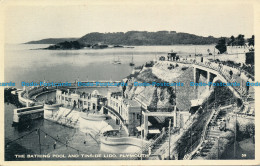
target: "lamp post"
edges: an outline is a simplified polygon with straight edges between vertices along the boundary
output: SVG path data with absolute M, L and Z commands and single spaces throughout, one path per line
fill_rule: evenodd
M 193 140 L 192 142 L 192 138 L 193 130 L 192 132 L 193 125 L 191 125 L 190 138 L 191 136 L 191 151 L 193 149 L 192 146 Z
M 40 128 L 38 128 L 37 131 L 38 137 L 39 147 L 40 155 L 41 153 L 41 145 L 40 132 Z
M 215 46 L 214 48 L 214 62 L 215 60 Z
M 143 131 L 141 127 L 141 159 L 142 161 L 143 148 Z
M 218 136 L 217 139 L 218 137 L 217 144 L 217 159 L 221 158 L 220 157 L 219 152 L 219 143 L 220 139 L 225 138 L 225 137 Z
M 217 144 L 217 159 L 219 159 L 219 141 L 220 137 L 218 137 Z
M 177 82 L 175 82 L 175 104 L 177 107 Z
M 169 121 L 169 161 L 171 159 L 170 154 L 170 146 L 171 132 L 171 118 Z
M 143 146 L 143 134 L 142 121 L 143 116 L 142 113 L 142 107 L 141 109 L 140 117 L 140 121 L 141 135 L 141 160 L 142 160 Z
M 235 128 L 234 133 L 235 131 L 234 135 L 235 139 L 234 140 L 234 158 L 236 158 L 236 136 L 237 132 L 236 134 L 237 130 L 237 126 L 236 128 L 237 122 L 237 112 L 235 112 Z

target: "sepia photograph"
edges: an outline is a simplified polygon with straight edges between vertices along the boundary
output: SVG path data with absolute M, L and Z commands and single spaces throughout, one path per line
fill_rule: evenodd
M 17 165 L 14 163 L 22 163 L 27 165 L 25 161 L 59 161 L 64 164 L 70 161 L 103 161 L 114 162 L 123 160 L 126 164 L 136 160 L 140 166 L 143 162 L 167 160 L 171 165 L 180 160 L 184 162 L 192 160 L 210 163 L 221 161 L 227 165 L 229 160 L 241 164 L 259 164 L 259 158 L 257 158 L 255 112 L 257 106 L 256 97 L 258 86 L 255 50 L 255 37 L 260 18 L 259 1 L 244 1 L 240 0 L 220 1 L 213 0 L 189 1 L 168 0 L 162 1 L 149 0 L 118 1 L 120 0 L 96 1 L 87 0 L 71 1 L 24 1 L 9 0 L 0 2 L 2 16 L 3 38 L 2 71 L 0 83 L 3 92 L 1 126 L 3 126 L 1 153 L 3 165 Z

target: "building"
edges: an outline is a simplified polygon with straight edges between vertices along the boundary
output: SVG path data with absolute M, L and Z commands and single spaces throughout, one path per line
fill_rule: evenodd
M 167 56 L 168 61 L 177 61 L 179 59 L 179 55 L 178 57 L 176 52 L 169 52 Z
M 137 131 L 136 127 L 140 126 L 141 120 L 141 104 L 138 102 L 137 101 L 124 98 L 123 97 L 121 92 L 112 92 L 114 93 L 109 92 L 107 96 L 107 106 L 118 113 L 122 118 L 124 121 L 123 123 L 127 126 L 129 134 L 131 135 L 135 135 L 137 132 Z M 118 120 L 117 118 L 117 124 L 121 123 L 120 122 L 119 118 Z
M 105 103 L 106 101 L 106 99 L 100 95 L 98 91 L 96 90 L 95 90 L 90 94 L 91 93 L 79 92 L 70 92 L 69 88 L 68 90 L 57 90 L 56 93 L 56 102 L 59 104 L 64 104 L 64 106 L 73 106 L 75 102 L 77 108 L 81 108 L 83 109 L 99 111 L 101 107 L 101 105 Z

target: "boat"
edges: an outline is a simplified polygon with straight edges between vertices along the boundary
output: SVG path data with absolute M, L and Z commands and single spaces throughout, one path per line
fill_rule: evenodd
M 133 53 L 132 55 L 132 60 L 129 64 L 130 66 L 134 66 L 135 65 L 133 61 Z
M 114 60 L 113 63 L 114 64 L 121 64 L 121 60 L 120 62 L 119 57 L 118 55 L 118 60 Z

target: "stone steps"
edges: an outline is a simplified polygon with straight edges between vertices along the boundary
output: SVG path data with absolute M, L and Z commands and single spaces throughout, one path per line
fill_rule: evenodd
M 161 140 L 160 141 L 160 142 L 155 145 L 154 146 L 152 149 L 151 154 L 152 156 L 155 155 L 156 151 L 162 147 L 162 145 L 168 142 L 169 142 L 169 134 L 168 134 Z

